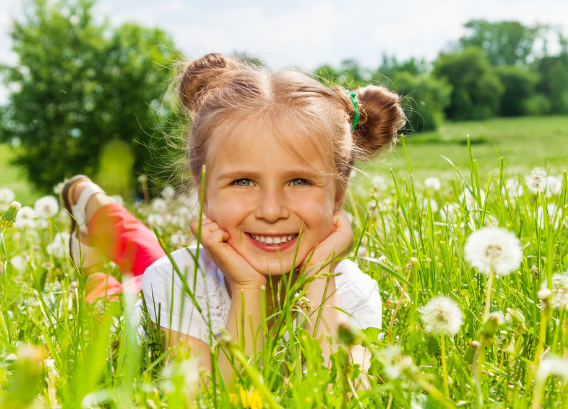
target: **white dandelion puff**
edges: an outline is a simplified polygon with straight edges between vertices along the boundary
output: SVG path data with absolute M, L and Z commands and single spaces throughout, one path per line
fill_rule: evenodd
M 527 187 L 533 194 L 537 194 L 540 191 L 544 191 L 546 184 L 546 172 L 542 168 L 536 167 L 532 171 L 525 179 L 525 183 Z
M 36 215 L 34 210 L 30 206 L 25 206 L 21 208 L 16 217 L 16 227 L 22 230 L 28 228 L 33 229 L 35 226 L 35 222 L 34 220 Z
M 384 177 L 379 175 L 375 175 L 372 179 L 372 183 L 376 190 L 381 191 L 383 191 L 387 189 L 388 185 L 386 180 Z
M 153 225 L 160 227 L 165 225 L 166 224 L 166 220 L 165 219 L 162 215 L 158 214 L 150 214 L 147 219 L 148 223 L 148 224 Z
M 14 269 L 20 272 L 25 271 L 27 267 L 28 263 L 25 258 L 19 255 L 16 255 L 10 259 L 10 263 Z
M 562 188 L 562 179 L 555 176 L 548 176 L 546 180 L 547 197 L 551 197 L 553 195 L 558 195 L 560 192 Z
M 459 208 L 456 205 L 449 203 L 445 205 L 444 205 L 440 211 L 440 215 L 443 221 L 448 221 L 452 222 L 457 220 L 458 212 Z
M 169 201 L 174 198 L 174 197 L 176 193 L 175 189 L 171 186 L 168 185 L 164 187 L 161 193 L 161 196 L 167 201 Z
M 568 274 L 554 274 L 552 277 L 552 300 L 551 304 L 553 308 L 558 309 L 564 308 L 568 309 Z
M 11 189 L 7 188 L 3 188 L 1 189 L 0 190 L 0 202 L 1 202 L 7 205 L 11 203 L 15 199 L 15 195 L 13 191 Z
M 43 230 L 47 229 L 49 225 L 48 220 L 41 218 L 35 220 L 35 225 L 37 229 Z
M 518 238 L 511 232 L 505 229 L 496 227 L 484 227 L 473 233 L 467 239 L 464 249 L 466 261 L 473 267 L 477 268 L 480 273 L 488 274 L 492 271 L 498 275 L 506 275 L 519 267 L 523 259 L 523 255 Z
M 476 199 L 467 188 L 466 188 L 460 196 L 460 200 L 463 202 L 464 200 L 469 211 L 478 208 L 479 206 Z M 482 190 L 480 190 L 479 198 L 481 203 L 481 208 L 483 208 L 485 201 L 485 192 Z
M 441 187 L 441 182 L 439 178 L 435 177 L 429 177 L 424 180 L 424 184 L 431 192 L 439 190 Z
M 442 335 L 446 334 L 453 335 L 458 332 L 462 324 L 463 316 L 462 312 L 457 303 L 448 297 L 440 296 L 431 299 L 425 306 L 421 308 L 422 317 L 421 317 L 424 324 L 424 328 L 426 332 L 438 334 Z
M 430 205 L 432 212 L 433 213 L 439 212 L 438 211 L 439 209 L 438 204 L 434 199 L 430 199 Z M 428 208 L 428 198 L 425 198 L 424 201 L 424 210 L 427 210 Z
M 57 200 L 54 196 L 44 196 L 36 201 L 34 207 L 36 214 L 40 217 L 46 218 L 50 218 L 54 216 L 58 213 L 59 209 L 59 204 Z
M 564 380 L 568 380 L 568 360 L 552 355 L 547 355 L 545 359 L 541 361 L 537 374 L 537 378 L 546 379 L 550 375 L 555 375 L 560 377 L 564 379 Z
M 517 196 L 521 196 L 523 193 L 523 188 L 522 183 L 518 180 L 514 178 L 511 178 L 506 181 L 506 185 L 502 188 L 502 192 L 504 196 L 508 190 L 509 195 L 514 197 Z
M 555 204 L 548 204 L 547 207 L 548 218 L 551 223 L 554 221 L 554 229 L 558 228 L 560 222 L 560 218 L 556 214 L 557 208 Z M 542 206 L 539 206 L 537 213 L 537 223 L 540 229 L 545 229 L 545 224 L 544 211 Z
M 157 213 L 164 213 L 167 209 L 167 204 L 165 200 L 159 198 L 155 198 L 157 199 L 154 199 L 151 205 L 152 210 Z
M 170 243 L 174 246 L 182 246 L 186 245 L 188 241 L 186 236 L 181 232 L 176 232 L 170 236 Z
M 62 232 L 55 236 L 52 243 L 48 244 L 46 250 L 48 254 L 52 255 L 56 258 L 61 259 L 66 257 L 67 253 L 66 246 L 68 246 L 70 235 L 69 237 L 69 233 Z

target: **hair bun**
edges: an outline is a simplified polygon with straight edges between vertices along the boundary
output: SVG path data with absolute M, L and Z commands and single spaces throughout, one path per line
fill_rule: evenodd
M 363 88 L 360 88 L 355 91 L 359 102 L 359 123 L 354 132 L 354 141 L 358 148 L 362 150 L 364 156 L 372 156 L 383 150 L 397 140 L 397 132 L 404 127 L 406 123 L 406 116 L 401 106 L 400 101 L 401 97 L 395 93 L 382 86 L 369 85 Z
M 188 64 L 181 76 L 179 84 L 179 96 L 182 103 L 189 111 L 194 112 L 198 109 L 206 95 L 212 90 L 226 81 L 230 73 L 239 69 L 239 63 L 235 60 L 218 53 L 211 53 Z

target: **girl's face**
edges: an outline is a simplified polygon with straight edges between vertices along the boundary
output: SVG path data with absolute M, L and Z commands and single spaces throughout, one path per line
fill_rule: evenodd
M 253 120 L 245 120 L 234 126 L 229 131 L 217 129 L 217 147 L 209 152 L 210 164 L 206 171 L 204 213 L 230 235 L 228 243 L 260 273 L 267 275 L 281 275 L 291 271 L 298 240 L 298 233 L 303 229 L 294 268 L 299 266 L 316 244 L 320 243 L 332 232 L 334 212 L 340 210 L 343 200 L 343 191 L 338 191 L 333 173 L 322 159 L 321 154 L 311 143 L 303 141 L 301 137 L 292 133 L 279 136 L 293 145 L 301 158 L 291 152 L 279 140 L 271 126 L 259 125 Z

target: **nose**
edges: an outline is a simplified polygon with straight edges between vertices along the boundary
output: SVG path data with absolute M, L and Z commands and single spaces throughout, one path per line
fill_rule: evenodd
M 276 188 L 269 188 L 262 190 L 260 197 L 260 202 L 257 207 L 255 214 L 257 218 L 262 219 L 270 223 L 273 223 L 281 219 L 285 219 L 289 217 L 289 211 L 284 192 Z

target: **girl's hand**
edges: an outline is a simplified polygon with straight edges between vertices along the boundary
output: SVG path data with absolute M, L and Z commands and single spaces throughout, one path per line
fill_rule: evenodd
M 306 267 L 307 274 L 314 274 L 319 270 L 318 266 L 328 263 L 346 254 L 352 246 L 354 240 L 354 236 L 347 213 L 342 209 L 334 213 L 333 220 L 333 229 L 330 235 L 315 247 L 302 262 L 302 268 Z M 334 261 L 333 265 L 337 264 Z
M 199 221 L 193 221 L 190 226 L 192 231 L 196 238 L 200 239 L 200 243 L 204 248 L 208 255 L 215 264 L 223 273 L 228 280 L 232 288 L 257 289 L 266 284 L 266 277 L 258 272 L 239 254 L 227 242 L 230 236 L 228 232 L 220 229 L 217 223 L 208 218 L 202 219 L 201 238 L 197 238 Z

